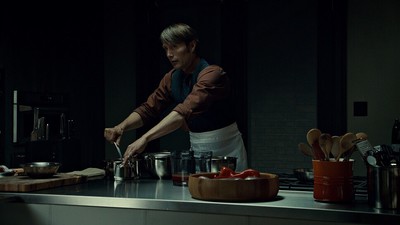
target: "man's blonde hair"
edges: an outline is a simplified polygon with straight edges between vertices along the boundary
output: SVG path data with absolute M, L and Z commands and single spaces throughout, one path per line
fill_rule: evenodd
M 169 26 L 163 30 L 160 36 L 160 39 L 162 43 L 171 44 L 178 44 L 183 42 L 187 44 L 194 40 L 198 43 L 199 41 L 198 39 L 197 32 L 192 28 L 188 25 L 183 23 L 178 23 Z

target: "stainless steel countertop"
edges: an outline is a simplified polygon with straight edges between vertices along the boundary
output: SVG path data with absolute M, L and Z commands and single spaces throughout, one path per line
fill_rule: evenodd
M 198 200 L 192 198 L 187 187 L 174 186 L 171 180 L 151 180 L 151 179 L 124 181 L 120 182 L 103 179 L 99 179 L 80 184 L 27 193 L 4 192 L 0 193 L 0 198 L 11 197 L 19 202 L 44 204 L 121 208 L 174 211 L 200 213 L 205 213 L 247 216 L 255 216 L 277 218 L 284 218 L 338 222 L 374 224 L 397 224 L 400 219 L 400 210 L 389 210 L 375 209 L 368 206 L 367 200 L 367 196 L 356 196 L 356 200 L 352 203 L 338 204 L 314 201 L 312 192 L 306 191 L 302 191 L 280 190 L 276 199 L 266 202 L 248 202 L 244 203 L 228 202 L 217 202 Z

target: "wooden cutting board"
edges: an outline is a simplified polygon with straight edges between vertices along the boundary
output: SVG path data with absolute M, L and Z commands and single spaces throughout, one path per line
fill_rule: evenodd
M 42 179 L 34 179 L 27 176 L 16 176 L 0 177 L 0 191 L 7 192 L 30 192 L 40 190 L 57 187 L 62 186 L 77 184 L 86 181 L 86 176 L 80 176 L 60 173 L 50 178 Z

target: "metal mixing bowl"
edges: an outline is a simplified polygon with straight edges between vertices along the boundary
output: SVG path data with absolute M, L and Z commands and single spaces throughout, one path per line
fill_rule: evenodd
M 47 178 L 51 177 L 56 174 L 58 170 L 61 165 L 60 163 L 52 162 L 30 162 L 32 163 L 27 163 L 22 165 L 25 174 L 28 176 L 32 178 Z

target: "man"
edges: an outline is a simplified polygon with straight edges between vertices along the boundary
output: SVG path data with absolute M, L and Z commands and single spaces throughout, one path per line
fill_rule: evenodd
M 213 151 L 213 156 L 232 156 L 237 157 L 237 171 L 241 171 L 247 168 L 247 155 L 242 138 L 234 118 L 230 81 L 225 72 L 218 66 L 209 64 L 196 53 L 199 41 L 195 30 L 186 24 L 179 23 L 170 26 L 163 30 L 160 36 L 162 45 L 168 59 L 173 67 L 162 79 L 157 89 L 148 97 L 147 101 L 137 108 L 123 121 L 114 127 L 105 129 L 104 134 L 106 140 L 119 143 L 122 134 L 127 131 L 139 128 L 151 120 L 158 119 L 165 109 L 172 105 L 174 106 L 171 112 L 152 128 L 127 147 L 124 156 L 124 163 L 131 157 L 144 151 L 148 142 L 161 137 L 181 128 L 189 131 L 192 151 Z

